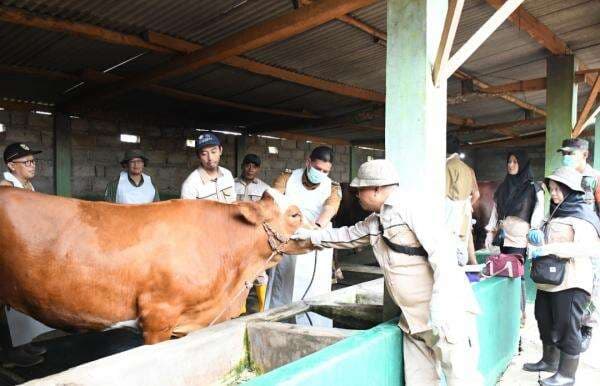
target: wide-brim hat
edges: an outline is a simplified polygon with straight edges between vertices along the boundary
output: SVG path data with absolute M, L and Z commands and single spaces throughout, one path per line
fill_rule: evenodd
M 30 149 L 26 144 L 22 143 L 12 143 L 5 148 L 3 156 L 5 163 L 11 162 L 17 159 L 30 155 L 35 155 L 41 153 L 42 151 Z
M 126 163 L 135 158 L 140 158 L 146 163 L 148 163 L 148 159 L 145 155 L 142 150 L 136 149 L 130 149 L 132 150 L 127 150 L 124 156 L 121 161 L 121 165 L 122 164 Z
M 574 168 L 570 167 L 562 167 L 557 169 L 550 175 L 544 180 L 549 187 L 549 181 L 552 180 L 560 183 L 566 186 L 572 190 L 578 192 L 585 192 L 582 186 L 582 181 L 583 175 Z
M 391 162 L 385 159 L 378 159 L 363 163 L 360 167 L 357 173 L 357 177 L 352 180 L 350 186 L 358 188 L 365 187 L 372 187 L 392 185 L 399 183 L 399 177 L 395 167 Z

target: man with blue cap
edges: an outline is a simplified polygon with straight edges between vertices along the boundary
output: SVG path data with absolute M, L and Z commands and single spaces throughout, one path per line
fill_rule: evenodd
M 207 132 L 200 135 L 196 140 L 195 147 L 198 158 L 200 161 L 200 166 L 190 174 L 184 182 L 181 189 L 181 199 L 203 199 L 217 201 L 225 203 L 231 203 L 236 200 L 233 177 L 230 171 L 218 165 L 223 151 L 219 138 L 211 132 Z

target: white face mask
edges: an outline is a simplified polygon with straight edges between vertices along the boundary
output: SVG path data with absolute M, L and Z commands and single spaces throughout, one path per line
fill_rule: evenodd
M 307 170 L 307 177 L 310 182 L 314 184 L 318 184 L 321 183 L 326 176 L 326 174 L 310 166 Z

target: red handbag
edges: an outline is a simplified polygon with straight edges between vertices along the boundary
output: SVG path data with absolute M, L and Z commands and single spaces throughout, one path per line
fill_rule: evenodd
M 514 278 L 522 277 L 524 274 L 524 257 L 519 254 L 501 254 L 497 255 L 492 255 L 488 257 L 486 264 L 482 271 L 482 275 L 490 277 L 495 276 L 500 276 Z

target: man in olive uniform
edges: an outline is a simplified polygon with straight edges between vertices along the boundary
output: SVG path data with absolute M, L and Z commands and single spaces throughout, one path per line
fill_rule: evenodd
M 483 380 L 477 369 L 478 359 L 478 335 L 475 318 L 479 308 L 465 274 L 450 256 L 448 235 L 442 222 L 436 221 L 439 217 L 422 197 L 413 196 L 399 189 L 399 178 L 393 164 L 386 160 L 375 160 L 363 163 L 350 186 L 358 188 L 358 195 L 362 208 L 373 213 L 364 220 L 352 226 L 334 229 L 312 230 L 300 229 L 292 238 L 299 240 L 308 240 L 316 247 L 346 249 L 371 245 L 384 274 L 385 282 L 391 296 L 402 312 L 399 325 L 403 332 L 404 371 L 407 386 L 439 385 L 442 371 L 448 386 L 469 386 L 482 385 Z
M 453 136 L 449 136 L 447 143 L 446 180 L 446 222 L 457 244 L 457 261 L 459 265 L 472 264 L 477 264 L 474 248 L 472 232 L 472 208 L 480 196 L 476 178 L 473 169 L 460 159 L 460 146 L 457 138 Z
M 237 201 L 257 201 L 261 199 L 263 194 L 270 186 L 257 177 L 260 174 L 261 160 L 258 155 L 249 153 L 244 156 L 242 163 L 242 174 L 235 179 L 235 192 L 237 197 Z M 254 282 L 254 287 L 257 296 L 259 312 L 264 311 L 266 299 L 266 290 L 269 277 L 265 271 L 264 271 L 257 276 Z M 246 312 L 245 305 L 242 310 L 242 314 Z

